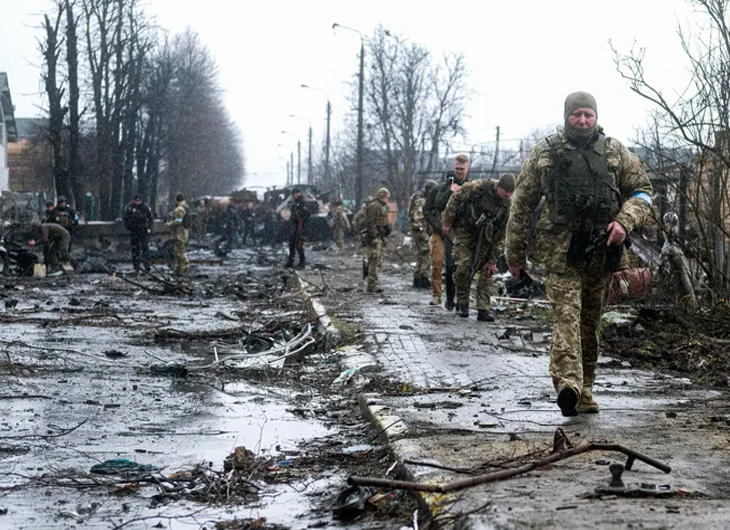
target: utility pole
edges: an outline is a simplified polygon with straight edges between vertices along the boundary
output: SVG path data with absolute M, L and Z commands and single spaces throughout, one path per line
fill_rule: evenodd
M 326 131 L 325 154 L 325 179 L 329 186 L 330 178 L 330 135 L 331 113 L 331 106 L 330 101 L 328 96 L 327 102 L 326 113 Z
M 300 140 L 297 140 L 297 185 L 301 185 L 301 144 Z
M 499 155 L 500 132 L 500 126 L 496 126 L 496 139 L 494 157 L 491 173 L 492 178 L 494 179 L 497 162 Z
M 364 38 L 362 34 L 359 30 L 334 23 L 332 26 L 333 30 L 340 28 L 355 32 L 359 35 L 361 42 L 359 62 L 359 83 L 358 90 L 357 143 L 356 166 L 355 195 L 355 204 L 357 208 L 362 202 L 363 186 L 364 138 L 363 124 L 364 114 L 364 61 L 365 57 Z
M 293 183 L 294 165 L 293 150 L 292 152 L 291 150 L 290 155 L 291 176 L 290 185 L 293 185 Z
M 357 145 L 356 175 L 355 206 L 362 204 L 363 184 L 363 159 L 364 155 L 363 136 L 363 124 L 364 104 L 363 100 L 364 94 L 364 57 L 365 53 L 364 46 L 364 40 L 360 34 L 361 40 L 359 74 L 358 101 Z
M 308 185 L 312 185 L 312 129 L 311 124 L 308 131 L 308 159 L 307 182 Z

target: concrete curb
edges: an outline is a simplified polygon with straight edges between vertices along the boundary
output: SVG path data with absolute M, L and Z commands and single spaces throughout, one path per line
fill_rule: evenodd
M 402 477 L 412 482 L 440 483 L 446 479 L 445 475 L 435 470 L 430 470 L 417 476 L 411 471 L 411 467 L 403 464 L 404 459 L 423 459 L 419 444 L 405 437 L 411 430 L 403 419 L 390 413 L 391 409 L 379 403 L 376 394 L 360 393 L 357 398 L 360 409 L 377 432 L 381 442 L 387 445 L 393 457 L 398 463 L 398 469 Z M 317 329 L 323 335 L 326 349 L 335 349 L 341 340 L 341 333 L 334 324 L 323 304 L 307 292 L 305 281 L 297 274 L 300 288 L 308 302 L 310 312 L 317 322 Z M 414 494 L 419 504 L 430 513 L 431 518 L 438 514 L 443 515 L 447 512 L 439 508 L 439 504 L 450 501 L 454 496 L 441 494 L 415 491 Z M 373 354 L 359 353 L 344 356 L 344 368 L 357 367 L 361 373 L 376 369 L 377 359 Z
M 333 323 L 325 308 L 320 301 L 310 296 L 306 289 L 307 284 L 299 274 L 296 274 L 301 292 L 305 295 L 309 305 L 309 311 L 311 315 L 317 322 L 317 331 L 321 333 L 324 338 L 325 349 L 329 350 L 335 348 L 339 343 L 341 339 L 341 333 Z
M 359 394 L 358 401 L 361 409 L 377 432 L 382 442 L 388 446 L 393 457 L 397 462 L 397 466 L 401 479 L 413 482 L 429 484 L 435 484 L 454 479 L 437 469 L 433 468 L 425 468 L 418 474 L 414 473 L 415 466 L 404 465 L 404 460 L 428 461 L 435 464 L 440 463 L 423 454 L 422 448 L 417 441 L 406 436 L 412 431 L 403 419 L 391 413 L 391 409 L 379 403 L 377 394 Z M 452 493 L 447 494 L 416 491 L 411 491 L 422 508 L 428 510 L 431 520 L 438 515 L 443 516 L 448 514 L 448 509 L 443 508 L 442 504 L 448 506 L 456 498 L 456 494 Z M 442 528 L 437 522 L 430 527 L 434 528 Z

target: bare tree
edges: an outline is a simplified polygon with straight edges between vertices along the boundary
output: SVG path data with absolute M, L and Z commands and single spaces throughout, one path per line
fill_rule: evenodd
M 64 90 L 58 80 L 59 57 L 61 52 L 62 42 L 59 42 L 59 27 L 63 14 L 64 9 L 63 4 L 59 4 L 55 22 L 51 23 L 48 14 L 44 16 L 45 41 L 41 42 L 40 48 L 44 58 L 45 68 L 44 77 L 45 90 L 49 100 L 48 138 L 52 147 L 53 159 L 53 170 L 54 184 L 58 192 L 65 194 L 69 188 L 67 180 L 66 160 L 64 156 L 63 145 L 64 119 L 68 109 L 63 106 L 63 100 Z
M 686 89 L 680 93 L 665 90 L 655 85 L 647 78 L 645 70 L 645 49 L 632 49 L 625 53 L 614 52 L 617 69 L 621 76 L 628 81 L 631 89 L 654 105 L 651 128 L 653 140 L 648 143 L 644 137 L 644 147 L 655 154 L 665 165 L 675 167 L 681 178 L 669 184 L 675 188 L 675 195 L 691 210 L 686 221 L 695 237 L 687 239 L 690 254 L 694 255 L 707 276 L 710 286 L 726 291 L 730 286 L 730 229 L 730 143 L 727 138 L 730 131 L 730 28 L 728 24 L 728 0 L 687 0 L 707 25 L 702 34 L 694 35 L 680 24 L 678 34 L 691 75 L 691 79 Z M 693 154 L 691 160 L 681 159 L 672 164 L 673 154 L 689 152 Z
M 365 78 L 366 164 L 371 177 L 370 189 L 380 185 L 376 176 L 382 176 L 394 199 L 401 205 L 407 204 L 415 186 L 414 176 L 419 172 L 433 170 L 439 158 L 439 149 L 450 139 L 463 132 L 461 124 L 465 115 L 465 105 L 470 95 L 466 80 L 468 74 L 463 56 L 448 53 L 440 62 L 435 62 L 430 51 L 419 43 L 406 43 L 379 26 L 368 41 L 369 63 Z

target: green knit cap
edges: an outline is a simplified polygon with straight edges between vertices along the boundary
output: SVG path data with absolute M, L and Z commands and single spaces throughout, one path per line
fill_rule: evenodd
M 590 108 L 597 114 L 597 104 L 595 99 L 590 93 L 578 91 L 580 92 L 574 92 L 567 96 L 564 106 L 564 118 L 565 120 L 576 110 L 580 108 Z
M 514 192 L 516 185 L 515 177 L 513 173 L 506 173 L 502 175 L 498 181 L 497 186 L 507 192 Z

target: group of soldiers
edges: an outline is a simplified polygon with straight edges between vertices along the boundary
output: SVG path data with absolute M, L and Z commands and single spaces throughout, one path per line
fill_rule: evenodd
M 476 304 L 478 321 L 494 321 L 489 308 L 492 277 L 502 256 L 513 278 L 529 281 L 528 266 L 536 262 L 546 274 L 546 293 L 555 313 L 549 370 L 557 396 L 557 403 L 564 417 L 600 411 L 593 394 L 600 333 L 599 324 L 607 303 L 613 272 L 622 267 L 623 248 L 628 245 L 628 235 L 648 218 L 652 205 L 652 186 L 639 159 L 615 138 L 607 137 L 597 122 L 596 98 L 585 92 L 571 93 L 564 102 L 564 125 L 533 148 L 517 177 L 507 172 L 497 180 L 468 181 L 469 160 L 465 154 L 455 157 L 453 176 L 440 184 L 429 180 L 410 200 L 408 211 L 410 233 L 418 255 L 412 283 L 415 288 L 432 288 L 431 305 L 440 306 L 445 282 L 445 308 L 465 318 L 469 316 L 469 292 L 476 277 Z M 374 201 L 364 209 L 370 224 L 361 229 L 368 258 L 373 256 L 379 265 L 382 233 L 372 228 L 383 219 L 382 206 Z M 368 278 L 368 291 L 381 292 L 377 279 Z
M 412 195 L 408 209 L 409 228 L 417 256 L 412 285 L 417 288 L 431 288 L 432 294 L 431 305 L 440 305 L 445 282 L 445 308 L 450 311 L 455 310 L 460 317 L 468 318 L 470 304 L 469 295 L 472 282 L 476 279 L 476 304 L 478 321 L 493 321 L 494 317 L 490 313 L 490 294 L 492 287 L 492 277 L 496 271 L 498 258 L 503 254 L 506 227 L 509 215 L 510 199 L 515 189 L 515 176 L 508 172 L 496 180 L 490 179 L 471 182 L 468 177 L 469 161 L 466 155 L 460 154 L 455 158 L 453 175 L 440 184 L 434 181 L 426 181 L 422 190 Z

